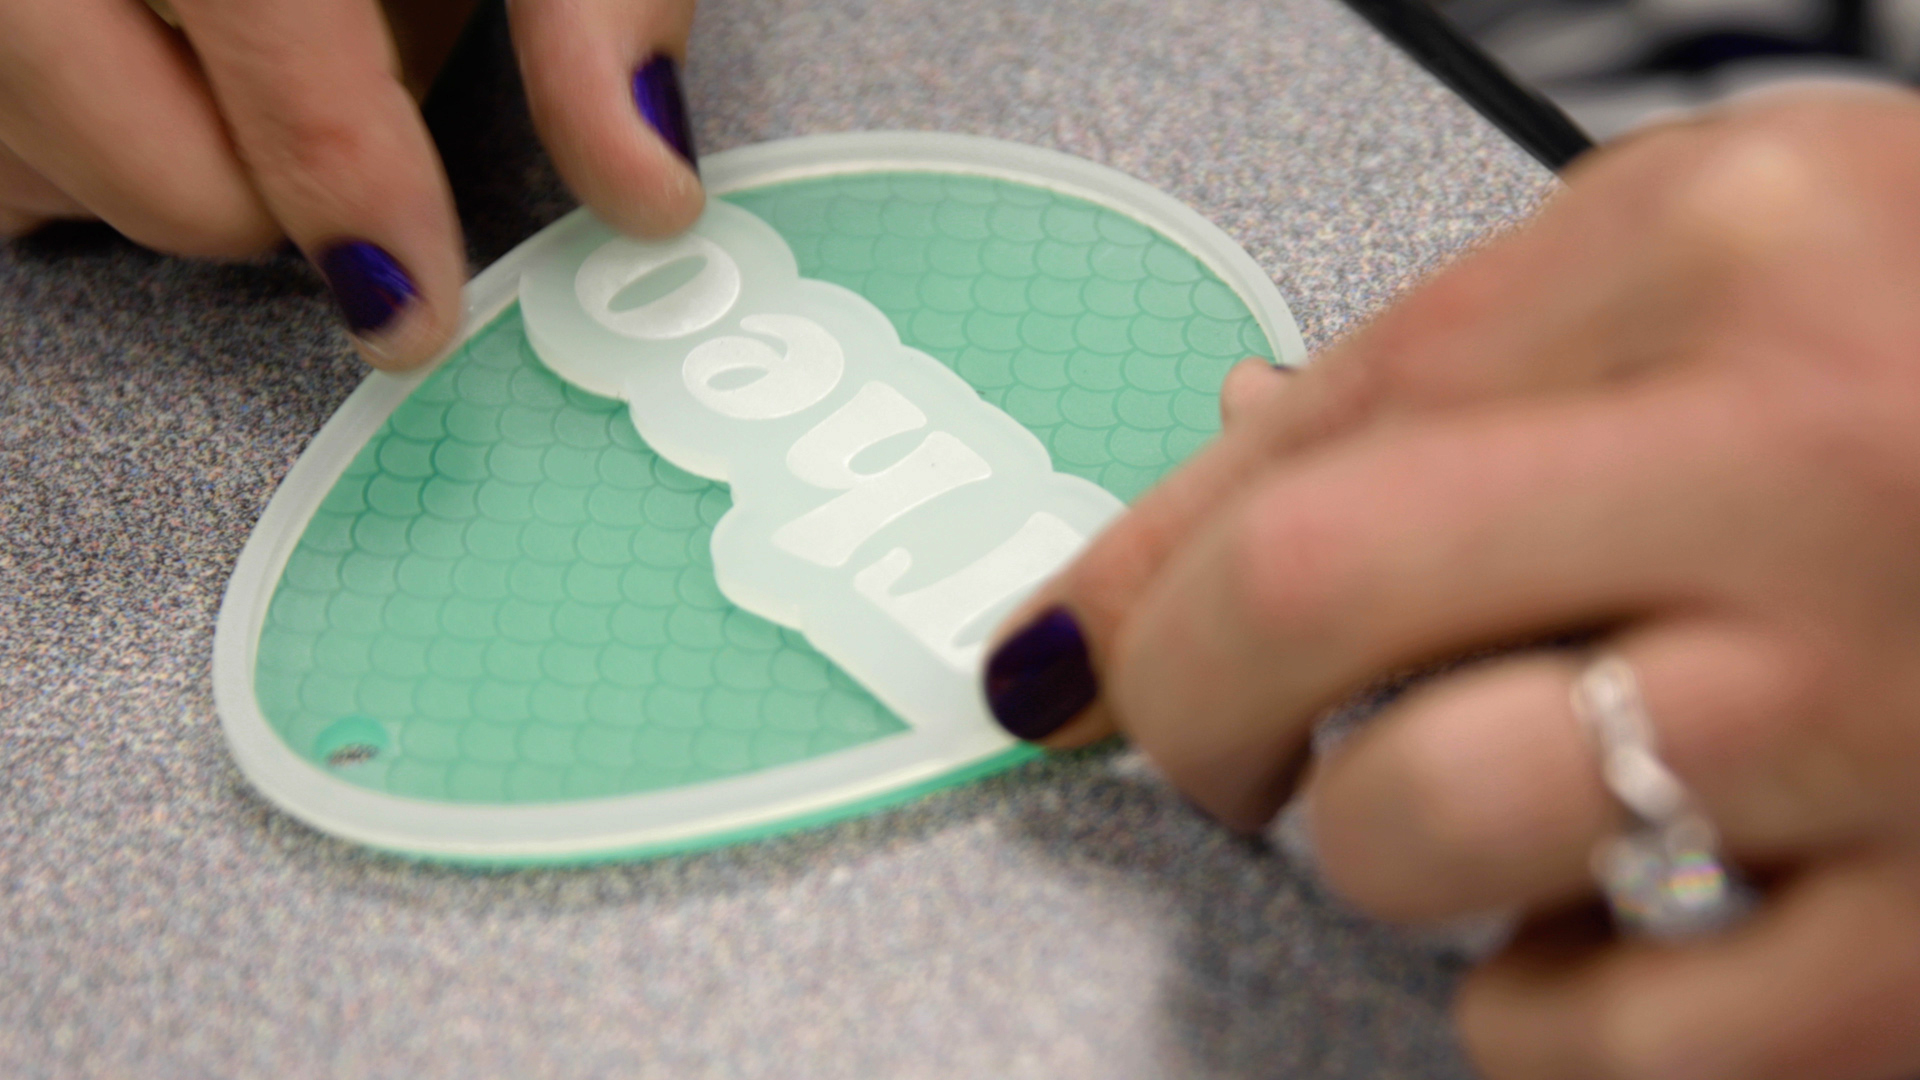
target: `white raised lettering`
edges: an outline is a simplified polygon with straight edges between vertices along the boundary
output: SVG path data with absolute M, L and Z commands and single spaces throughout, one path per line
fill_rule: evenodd
M 754 314 L 741 319 L 741 328 L 781 339 L 785 351 L 778 352 L 758 339 L 736 336 L 720 337 L 704 342 L 689 352 L 682 368 L 686 388 L 701 404 L 731 418 L 755 420 L 774 419 L 797 413 L 819 402 L 836 387 L 844 371 L 845 359 L 840 343 L 816 322 L 802 316 L 782 314 Z M 738 387 L 720 388 L 714 384 L 723 374 L 758 371 L 760 376 Z
M 849 489 L 873 477 L 854 472 L 850 464 L 859 453 L 887 438 L 926 426 L 927 418 L 922 411 L 887 382 L 867 382 L 857 391 L 854 397 L 795 442 L 785 455 L 788 468 L 798 477 L 815 486 L 830 489 Z
M 715 199 L 687 237 L 653 244 L 621 238 L 584 216 L 553 235 L 553 256 L 523 277 L 520 302 L 529 342 L 552 371 L 576 386 L 626 401 L 634 427 L 654 450 L 681 469 L 729 484 L 732 505 L 714 524 L 711 545 L 714 579 L 723 595 L 743 609 L 804 632 L 809 640 L 917 728 L 991 730 L 974 676 L 983 624 L 1069 560 L 1082 543 L 1122 509 L 1117 498 L 1085 479 L 1056 472 L 1043 443 L 933 356 L 904 344 L 884 313 L 853 291 L 799 275 L 793 252 L 769 225 L 740 207 Z
M 1051 514 L 1036 513 L 1010 538 L 965 567 L 938 582 L 906 594 L 892 595 L 891 588 L 912 566 L 911 554 L 897 547 L 855 575 L 853 588 L 892 616 L 952 668 L 970 671 L 983 650 L 984 641 L 960 642 L 960 634 L 996 606 L 1052 575 L 1086 542 L 1082 534 Z
M 993 470 L 981 456 L 947 432 L 933 432 L 899 462 L 870 476 L 860 478 L 858 484 L 827 503 L 776 530 L 772 542 L 792 554 L 824 567 L 843 566 L 863 543 L 882 528 L 917 507 L 959 487 L 990 478 Z
M 644 340 L 664 340 L 688 336 L 716 323 L 731 309 L 741 293 L 741 277 L 737 264 L 728 253 L 703 235 L 687 234 L 666 243 L 649 243 L 622 238 L 607 242 L 585 259 L 575 276 L 575 294 L 582 308 L 599 323 L 624 336 Z M 613 311 L 612 302 L 626 288 L 650 274 L 694 258 L 704 262 L 692 278 L 669 293 L 629 311 Z

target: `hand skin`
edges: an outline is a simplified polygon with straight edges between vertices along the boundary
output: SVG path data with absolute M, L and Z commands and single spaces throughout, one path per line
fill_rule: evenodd
M 1768 898 L 1752 921 L 1707 942 L 1664 948 L 1593 932 L 1589 851 L 1621 824 L 1568 698 L 1582 656 L 1542 648 L 1507 652 L 1426 684 L 1307 770 L 1310 821 L 1331 884 L 1386 919 L 1426 923 L 1502 907 L 1527 911 L 1534 925 L 1465 982 L 1456 1007 L 1466 1048 L 1492 1080 L 1903 1080 L 1920 1074 L 1920 286 L 1920 97 L 1856 91 L 1751 104 L 1637 136 L 1585 159 L 1535 220 L 1466 257 L 1299 374 L 1243 366 L 1228 379 L 1224 436 L 1135 507 L 1002 632 L 1004 641 L 1040 612 L 1064 607 L 1083 631 L 1098 697 L 1043 741 L 1066 748 L 1122 732 L 1198 805 L 1237 830 L 1259 830 L 1289 795 L 1316 715 L 1384 674 L 1509 643 L 1588 633 L 1635 665 L 1667 760 L 1699 796 L 1734 860 L 1767 875 Z
M 360 351 L 374 365 L 397 371 L 428 361 L 446 344 L 457 325 L 466 266 L 448 184 L 416 105 L 477 0 L 170 0 L 171 25 L 139 0 L 0 0 L 0 238 L 23 234 L 56 219 L 100 219 L 140 244 L 174 254 L 226 258 L 255 256 L 290 238 L 320 265 L 340 299 Z M 634 72 L 658 55 L 683 58 L 694 0 L 512 0 L 510 19 L 535 122 L 565 180 L 603 218 L 636 235 L 671 235 L 697 218 L 705 197 L 692 165 L 644 120 L 633 95 Z

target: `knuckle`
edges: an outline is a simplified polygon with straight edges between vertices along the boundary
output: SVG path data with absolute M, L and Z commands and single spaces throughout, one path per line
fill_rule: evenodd
M 1775 491 L 1797 489 L 1806 498 L 1831 507 L 1837 512 L 1808 520 L 1787 535 L 1827 545 L 1828 551 L 1857 550 L 1892 531 L 1920 528 L 1920 431 L 1909 420 L 1920 403 L 1920 383 L 1904 363 L 1889 365 L 1838 344 L 1814 355 L 1783 357 L 1767 377 L 1748 380 L 1745 403 L 1754 424 L 1750 434 L 1752 460 L 1767 467 Z
M 1152 578 L 1160 557 L 1173 540 L 1137 519 L 1123 519 L 1122 523 L 1103 534 L 1057 578 L 1058 593 L 1070 598 L 1097 653 L 1108 643 L 1109 629 L 1123 624 L 1143 585 Z
M 1410 832 L 1410 850 L 1424 853 L 1433 862 L 1482 861 L 1489 848 L 1514 846 L 1511 839 L 1501 834 L 1510 828 L 1493 815 L 1482 812 L 1488 800 L 1474 798 L 1460 788 L 1451 757 L 1428 740 L 1405 739 L 1395 751 L 1392 767 L 1408 808 L 1404 825 Z
M 1432 918 L 1455 899 L 1453 887 L 1435 890 L 1436 880 L 1457 881 L 1463 868 L 1471 874 L 1487 862 L 1482 853 L 1492 829 L 1429 755 L 1405 745 L 1406 740 L 1391 740 L 1373 753 L 1365 766 L 1375 773 L 1363 783 L 1343 778 L 1352 789 L 1341 792 L 1339 779 L 1321 788 L 1315 815 L 1319 855 L 1328 883 L 1345 898 L 1377 918 L 1419 923 Z M 1363 797 L 1373 805 L 1358 805 Z
M 1670 213 L 1693 242 L 1746 265 L 1762 264 L 1820 234 L 1829 220 L 1841 179 L 1830 164 L 1831 149 L 1817 133 L 1775 123 L 1765 116 L 1730 120 L 1693 160 L 1672 190 Z
M 1555 855 L 1565 832 L 1558 806 L 1544 805 L 1535 783 L 1504 768 L 1497 752 L 1479 744 L 1482 740 L 1445 715 L 1448 710 L 1474 709 L 1505 713 L 1499 703 L 1489 700 L 1480 685 L 1441 687 L 1408 707 L 1420 711 L 1426 722 L 1409 728 L 1394 750 L 1393 783 L 1405 798 L 1409 849 L 1421 855 L 1426 871 L 1446 873 L 1451 878 L 1481 879 L 1489 868 L 1524 866 Z
M 1434 362 L 1434 339 L 1450 335 L 1469 335 L 1482 326 L 1490 311 L 1499 310 L 1509 299 L 1512 284 L 1508 270 L 1514 248 L 1510 237 L 1501 237 L 1478 247 L 1416 288 L 1381 320 L 1382 346 L 1369 358 L 1374 368 L 1374 390 L 1385 391 L 1407 386 L 1418 390 L 1423 381 L 1449 373 Z
M 1396 385 L 1416 362 L 1405 358 L 1427 356 L 1434 334 L 1419 313 L 1395 307 L 1370 324 L 1360 335 L 1304 370 L 1300 387 L 1313 389 L 1315 406 L 1306 417 L 1291 424 L 1268 425 L 1269 437 L 1282 445 L 1295 446 L 1318 441 L 1360 427 L 1377 414 L 1395 395 Z M 1422 289 L 1409 302 L 1425 293 Z
M 1225 557 L 1228 580 L 1241 583 L 1243 605 L 1255 634 L 1268 641 L 1306 640 L 1318 648 L 1338 647 L 1335 638 L 1346 599 L 1353 591 L 1356 563 L 1348 521 L 1352 514 L 1336 500 L 1304 493 L 1297 484 L 1275 484 L 1258 493 L 1235 514 L 1228 528 Z
M 294 105 L 264 113 L 253 119 L 248 137 L 242 140 L 242 152 L 257 175 L 269 177 L 293 198 L 307 204 L 329 204 L 356 187 L 350 180 L 374 157 L 373 137 L 364 125 L 326 110 Z

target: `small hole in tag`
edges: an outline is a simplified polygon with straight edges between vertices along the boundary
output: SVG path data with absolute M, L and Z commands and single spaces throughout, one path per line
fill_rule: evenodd
M 388 730 L 376 720 L 363 715 L 350 715 L 335 722 L 322 731 L 314 743 L 313 756 L 330 768 L 345 769 L 368 764 L 385 754 L 392 745 Z
M 369 762 L 379 755 L 380 749 L 369 744 L 355 743 L 335 749 L 326 757 L 326 763 L 332 768 L 344 768 Z
M 633 311 L 672 294 L 695 279 L 707 267 L 708 259 L 701 255 L 690 255 L 666 264 L 643 275 L 618 291 L 608 302 L 608 310 L 615 313 Z

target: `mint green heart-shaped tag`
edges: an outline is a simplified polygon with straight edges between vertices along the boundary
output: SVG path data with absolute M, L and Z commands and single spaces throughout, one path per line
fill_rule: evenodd
M 515 287 L 557 250 L 544 233 L 474 281 L 465 340 L 428 375 L 371 377 L 314 442 L 265 513 L 230 584 L 216 643 L 216 698 L 237 761 L 266 796 L 315 827 L 388 850 L 469 863 L 534 863 L 645 855 L 721 844 L 849 816 L 1019 762 L 1029 754 L 989 728 L 929 739 L 793 629 L 729 603 L 714 576 L 712 531 L 733 504 L 728 487 L 673 465 L 644 442 L 623 402 L 579 389 L 548 368 L 530 342 Z M 1032 148 L 951 135 L 870 135 L 803 138 L 716 155 L 705 164 L 710 191 L 778 232 L 804 278 L 852 290 L 885 316 L 903 345 L 939 361 L 1043 444 L 1055 470 L 1131 501 L 1218 432 L 1218 388 L 1227 369 L 1248 354 L 1296 364 L 1305 358 L 1292 318 L 1264 274 L 1220 232 L 1162 194 L 1096 165 Z M 609 304 L 642 308 L 681 283 L 649 279 Z

